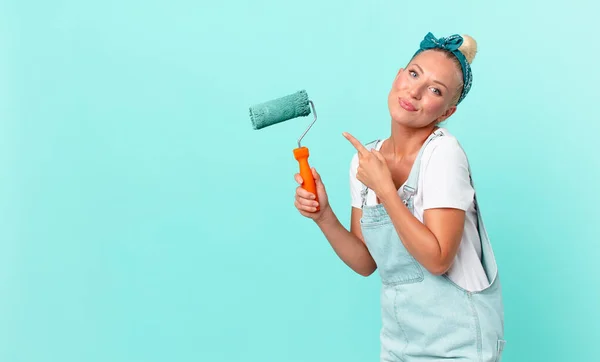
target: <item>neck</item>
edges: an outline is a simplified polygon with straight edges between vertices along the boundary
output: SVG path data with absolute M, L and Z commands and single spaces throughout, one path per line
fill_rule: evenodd
M 401 159 L 405 157 L 417 154 L 425 141 L 438 127 L 433 124 L 429 126 L 421 128 L 412 128 L 401 125 L 395 122 L 392 122 L 391 133 L 389 140 L 389 152 L 392 153 L 395 159 Z

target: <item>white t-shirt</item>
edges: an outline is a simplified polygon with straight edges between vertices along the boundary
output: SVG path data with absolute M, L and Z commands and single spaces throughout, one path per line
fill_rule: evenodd
M 477 228 L 477 216 L 474 206 L 474 190 L 470 182 L 468 163 L 465 153 L 454 136 L 449 133 L 447 129 L 442 128 L 444 135 L 432 140 L 422 154 L 417 193 L 414 197 L 414 216 L 422 223 L 424 210 L 434 208 L 457 208 L 465 211 L 466 215 L 463 236 L 455 260 L 446 274 L 454 283 L 467 290 L 480 290 L 489 285 L 488 279 L 481 263 L 481 244 Z M 350 174 L 350 187 L 353 207 L 360 208 L 362 204 L 361 193 L 363 185 L 356 177 L 359 156 L 355 154 L 351 161 Z M 375 205 L 377 202 L 375 193 L 369 189 L 366 199 L 366 205 Z M 385 140 L 378 142 L 376 149 L 380 149 Z

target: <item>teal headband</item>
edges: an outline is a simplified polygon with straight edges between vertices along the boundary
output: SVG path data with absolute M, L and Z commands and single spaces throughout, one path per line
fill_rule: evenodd
M 413 57 L 425 50 L 434 49 L 441 49 L 446 50 L 453 54 L 459 61 L 462 69 L 463 77 L 463 89 L 458 102 L 459 103 L 465 98 L 471 87 L 472 83 L 472 74 L 470 65 L 465 57 L 459 49 L 463 42 L 463 37 L 457 34 L 437 39 L 435 37 L 430 31 L 421 42 L 420 45 L 420 49 L 415 53 Z

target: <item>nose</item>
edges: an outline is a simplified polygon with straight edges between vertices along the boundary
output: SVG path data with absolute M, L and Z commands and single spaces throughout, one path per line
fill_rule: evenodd
M 423 87 L 422 84 L 415 84 L 410 88 L 409 93 L 409 94 L 412 98 L 416 99 L 420 99 L 421 98 L 422 90 Z

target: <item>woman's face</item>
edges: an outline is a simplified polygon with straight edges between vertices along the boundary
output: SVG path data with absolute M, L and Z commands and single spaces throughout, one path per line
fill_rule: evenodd
M 412 128 L 421 128 L 444 120 L 454 113 L 456 106 L 452 104 L 462 86 L 462 75 L 456 64 L 444 52 L 427 50 L 414 57 L 405 69 L 400 69 L 389 93 L 388 100 L 388 108 L 393 121 Z

